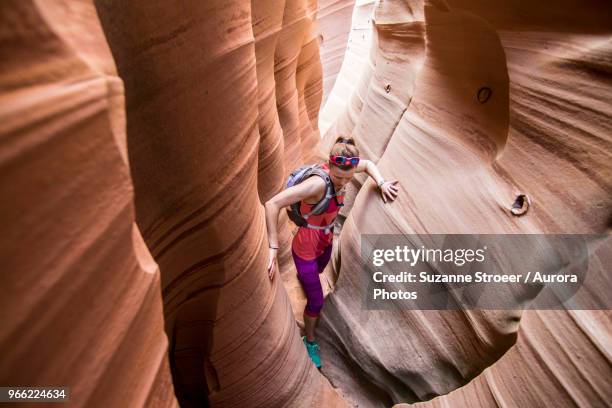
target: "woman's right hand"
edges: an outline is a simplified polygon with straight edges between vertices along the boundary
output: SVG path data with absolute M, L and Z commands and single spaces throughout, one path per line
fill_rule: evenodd
M 274 278 L 274 274 L 276 269 L 277 257 L 277 252 L 278 250 L 273 248 L 269 248 L 269 256 L 268 271 L 269 279 L 272 281 Z

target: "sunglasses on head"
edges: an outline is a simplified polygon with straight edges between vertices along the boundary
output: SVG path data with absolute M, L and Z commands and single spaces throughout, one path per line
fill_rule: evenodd
M 332 163 L 342 166 L 349 165 L 352 167 L 356 167 L 361 159 L 358 157 L 346 157 L 342 156 L 330 155 L 329 158 Z

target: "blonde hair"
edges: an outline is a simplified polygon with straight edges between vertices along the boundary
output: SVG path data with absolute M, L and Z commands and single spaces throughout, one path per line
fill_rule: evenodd
M 331 155 L 349 157 L 359 157 L 359 149 L 356 147 L 354 138 L 340 135 L 337 138 L 329 153 Z M 333 164 L 343 170 L 347 170 L 352 167 L 349 165 L 341 166 L 336 164 Z

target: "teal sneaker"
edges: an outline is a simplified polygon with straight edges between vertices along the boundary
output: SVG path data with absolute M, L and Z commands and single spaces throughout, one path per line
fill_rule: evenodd
M 315 342 L 312 343 L 308 342 L 306 336 L 303 336 L 302 338 L 308 352 L 309 357 L 318 369 L 321 367 L 321 361 L 319 353 L 319 347 L 317 343 Z

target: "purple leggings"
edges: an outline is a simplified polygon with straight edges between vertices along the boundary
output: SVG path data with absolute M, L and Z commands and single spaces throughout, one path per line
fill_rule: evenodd
M 296 266 L 298 278 L 306 294 L 307 300 L 304 313 L 309 316 L 317 318 L 322 308 L 324 300 L 322 287 L 319 279 L 319 275 L 324 269 L 330 259 L 333 245 L 329 245 L 322 254 L 315 259 L 311 260 L 304 260 L 298 256 L 292 251 L 293 258 Z

